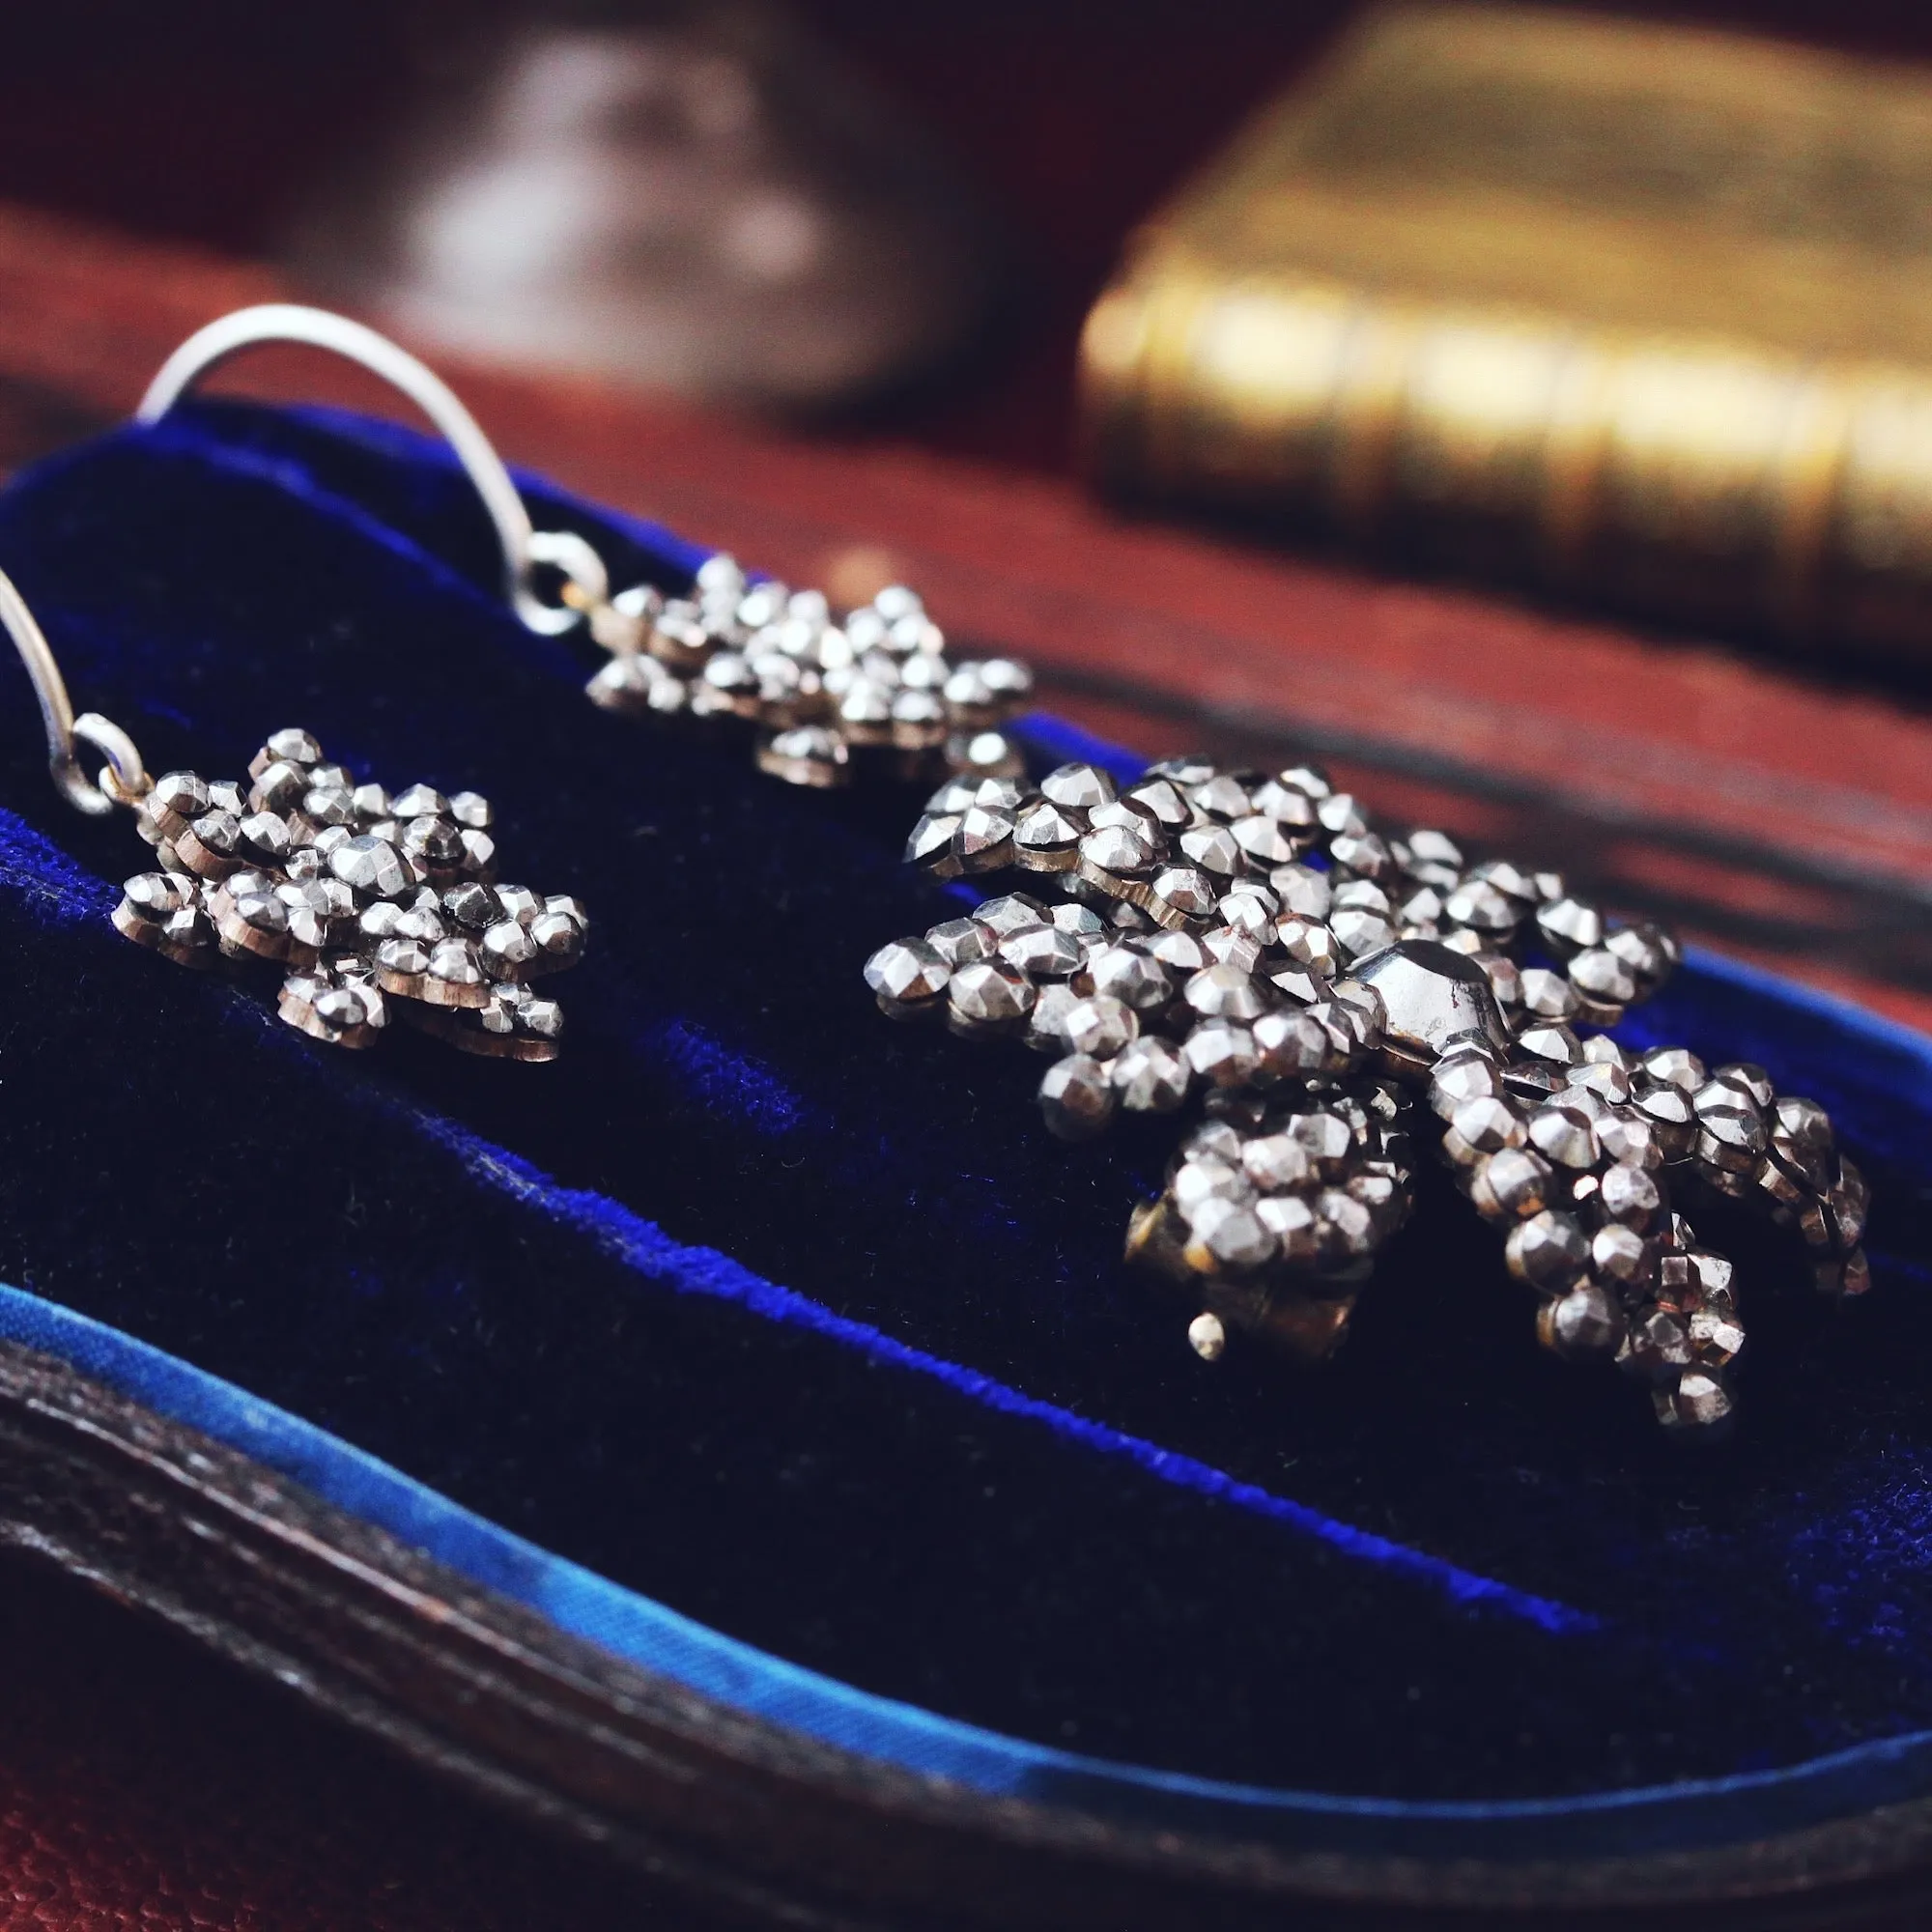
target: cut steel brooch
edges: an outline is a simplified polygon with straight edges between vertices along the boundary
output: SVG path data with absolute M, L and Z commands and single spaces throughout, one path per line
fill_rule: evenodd
M 391 1012 L 469 1052 L 525 1060 L 554 1059 L 562 1028 L 562 1011 L 531 983 L 579 961 L 588 923 L 574 897 L 543 897 L 521 886 L 496 885 L 491 807 L 474 792 L 446 797 L 421 784 L 392 795 L 327 761 L 312 735 L 293 727 L 276 732 L 252 759 L 247 785 L 179 772 L 160 777 L 134 803 L 139 832 L 160 856 L 163 868 L 128 879 L 113 920 L 121 933 L 179 963 L 201 968 L 259 958 L 284 969 L 277 1011 L 287 1023 L 324 1041 L 356 1049 L 374 1044 Z
M 1555 876 L 1494 860 L 1471 865 L 1440 831 L 1386 837 L 1313 765 L 1263 776 L 1186 756 L 1158 763 L 1125 786 L 1093 764 L 1065 764 L 1035 785 L 1019 777 L 963 777 L 942 785 L 910 836 L 907 858 L 942 879 L 1016 869 L 1036 875 L 1038 896 L 1014 892 L 873 953 L 865 979 L 891 1017 L 938 1018 L 966 1038 L 1016 1037 L 1053 1058 L 1038 1093 L 1048 1126 L 1071 1140 L 1100 1132 L 1121 1114 L 1171 1114 L 1203 1102 L 1171 1162 L 1163 1194 L 1133 1211 L 1126 1253 L 1196 1297 L 1188 1339 L 1206 1360 L 1220 1356 L 1232 1326 L 1318 1358 L 1337 1347 L 1375 1258 L 1410 1214 L 1418 1149 L 1429 1138 L 1480 1215 L 1503 1232 L 1508 1271 L 1538 1293 L 1537 1333 L 1559 1355 L 1612 1360 L 1648 1384 L 1662 1423 L 1701 1435 L 1731 1412 L 1726 1372 L 1744 1343 L 1729 1261 L 1698 1243 L 1671 1198 L 1712 1192 L 1756 1206 L 1803 1235 L 1822 1292 L 1856 1296 L 1870 1281 L 1861 1242 L 1868 1191 L 1815 1101 L 1777 1094 L 1761 1067 L 1706 1065 L 1682 1047 L 1633 1054 L 1604 1032 L 1662 982 L 1679 959 L 1674 938 L 1650 923 L 1608 920 Z

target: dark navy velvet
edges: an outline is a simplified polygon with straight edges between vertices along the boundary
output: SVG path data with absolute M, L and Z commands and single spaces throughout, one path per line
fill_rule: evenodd
M 1482 1801 L 1760 1771 L 1932 1725 L 1932 1311 L 1926 1299 L 1932 1061 L 1739 979 L 1688 972 L 1639 1023 L 1721 1058 L 1748 1054 L 1833 1107 L 1875 1179 L 1875 1294 L 1850 1311 L 1816 1305 L 1798 1261 L 1763 1230 L 1709 1225 L 1747 1268 L 1746 1426 L 1701 1455 L 1659 1439 L 1636 1389 L 1545 1358 L 1490 1235 L 1435 1180 L 1336 1364 L 1315 1375 L 1237 1357 L 1207 1370 L 1180 1340 L 1186 1309 L 1119 1263 L 1125 1211 L 1160 1167 L 1162 1133 L 1065 1150 L 1037 1124 L 1033 1057 L 888 1026 L 857 978 L 868 950 L 955 905 L 897 863 L 907 798 L 816 796 L 759 779 L 736 750 L 607 717 L 584 702 L 579 648 L 530 638 L 500 606 L 484 521 L 436 452 L 388 427 L 206 405 L 43 464 L 0 497 L 0 557 L 41 614 L 81 704 L 127 724 L 151 763 L 235 775 L 269 729 L 300 722 L 359 773 L 482 789 L 497 801 L 505 876 L 584 896 L 594 917 L 591 958 L 557 985 L 573 1030 L 563 1062 L 541 1068 L 470 1061 L 407 1035 L 363 1057 L 320 1048 L 279 1027 L 260 994 L 186 974 L 117 938 L 105 917 L 142 853 L 127 820 L 84 821 L 50 787 L 24 677 L 0 718 L 0 1277 L 116 1325 L 339 1435 L 510 1530 L 733 1635 L 859 1686 L 1041 1743 L 1208 1776 L 1341 1793 Z M 594 529 L 613 556 L 675 582 L 694 554 L 659 534 L 554 499 L 539 518 Z

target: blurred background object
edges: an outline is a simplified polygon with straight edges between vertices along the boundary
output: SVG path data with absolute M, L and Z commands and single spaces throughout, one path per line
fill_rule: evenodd
M 1003 247 L 1001 291 L 941 380 L 896 386 L 846 428 L 1060 474 L 1075 466 L 1075 351 L 1084 316 L 1115 271 L 1128 235 L 1232 139 L 1245 117 L 1304 74 L 1364 9 L 1354 0 L 984 0 L 973 7 L 906 6 L 903 0 L 788 0 L 785 16 L 935 153 L 990 216 Z M 503 35 L 561 20 L 534 0 L 62 0 L 61 6 L 5 8 L 7 62 L 0 64 L 0 196 L 242 257 L 270 258 L 359 171 L 365 174 L 501 55 Z M 1624 0 L 1614 11 L 1635 17 L 1747 28 L 1876 56 L 1932 55 L 1932 11 L 1892 0 Z
M 686 394 L 793 407 L 847 402 L 929 370 L 975 332 L 992 298 L 999 256 L 991 223 L 907 111 L 859 80 L 791 15 L 761 0 L 551 3 L 474 21 L 425 14 L 424 85 L 388 139 L 339 164 L 289 236 L 291 266 L 318 293 L 440 348 L 522 364 L 600 374 Z
M 988 216 L 999 252 L 994 298 L 967 321 L 969 339 L 936 378 L 895 385 L 843 428 L 1060 473 L 1069 469 L 1074 443 L 1073 366 L 1080 325 L 1131 226 L 1225 140 L 1241 116 L 1295 72 L 1352 11 L 1350 0 L 1220 0 L 1209 10 L 1186 0 L 984 0 L 975 8 L 905 6 L 902 0 L 791 0 L 782 16 L 926 150 Z M 0 197 L 242 258 L 271 260 L 343 223 L 342 199 L 417 138 L 439 140 L 444 105 L 478 90 L 511 35 L 548 35 L 565 18 L 533 0 L 66 0 L 58 8 L 7 7 L 0 78 Z
M 1094 466 L 1116 487 L 1267 513 L 1316 512 L 1342 529 L 1453 567 L 1486 568 L 1690 622 L 1932 654 L 1932 69 L 1864 62 L 1759 40 L 1520 6 L 1393 5 L 1372 14 L 1314 78 L 1269 106 L 1200 179 L 1142 229 L 1084 336 Z

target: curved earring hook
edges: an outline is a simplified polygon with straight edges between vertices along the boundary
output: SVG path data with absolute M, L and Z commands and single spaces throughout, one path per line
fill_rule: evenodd
M 98 816 L 111 811 L 116 804 L 134 805 L 152 788 L 138 751 L 124 730 L 97 713 L 74 714 L 63 675 L 43 630 L 10 577 L 0 571 L 0 620 L 30 675 L 42 712 L 52 777 L 65 797 L 81 811 Z M 80 769 L 76 747 L 83 743 L 108 760 L 97 784 Z
M 451 389 L 419 359 L 371 327 L 327 310 L 299 304 L 268 303 L 237 310 L 197 330 L 167 358 L 136 409 L 135 420 L 148 425 L 159 419 L 201 376 L 248 348 L 277 342 L 299 344 L 330 352 L 373 373 L 414 404 L 448 441 L 493 521 L 502 554 L 506 596 L 524 625 L 539 635 L 558 636 L 583 620 L 583 609 L 546 603 L 535 594 L 531 580 L 536 565 L 561 570 L 588 609 L 609 601 L 609 579 L 602 559 L 587 541 L 574 532 L 537 531 L 506 468 L 478 423 Z

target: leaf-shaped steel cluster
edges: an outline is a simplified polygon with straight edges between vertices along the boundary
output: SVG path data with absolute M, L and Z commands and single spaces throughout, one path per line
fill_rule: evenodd
M 560 1009 L 534 982 L 580 960 L 588 923 L 579 901 L 497 883 L 492 809 L 477 793 L 443 795 L 420 783 L 392 794 L 328 761 L 311 734 L 294 727 L 274 733 L 252 760 L 246 784 L 177 771 L 157 780 L 136 807 L 138 828 L 162 866 L 128 880 L 113 921 L 123 934 L 185 965 L 211 969 L 228 962 L 272 961 L 284 971 L 277 1010 L 285 1021 L 319 1039 L 352 1048 L 374 1044 L 393 1012 L 469 1052 L 526 1060 L 554 1059 L 563 1026 Z
M 1312 765 L 1261 776 L 1188 757 L 1155 765 L 1124 786 L 1095 765 L 1067 764 L 1034 785 L 1012 778 L 958 779 L 940 788 L 910 838 L 907 857 L 943 878 L 1015 868 L 1037 875 L 1037 895 L 1012 893 L 876 952 L 865 972 L 881 1008 L 897 1019 L 940 1018 L 965 1037 L 1017 1037 L 1053 1059 L 1039 1091 L 1047 1124 L 1066 1139 L 1100 1132 L 1121 1115 L 1202 1112 L 1171 1162 L 1164 1193 L 1134 1213 L 1127 1251 L 1200 1298 L 1190 1336 L 1202 1355 L 1219 1355 L 1231 1324 L 1318 1354 L 1335 1347 L 1377 1254 L 1409 1217 L 1417 1146 L 1430 1140 L 1478 1212 L 1503 1232 L 1508 1271 L 1538 1293 L 1538 1334 L 1559 1354 L 1611 1358 L 1649 1384 L 1661 1421 L 1700 1431 L 1730 1413 L 1726 1370 L 1744 1342 L 1729 1262 L 1700 1245 L 1671 1198 L 1717 1194 L 1758 1207 L 1803 1235 L 1826 1293 L 1863 1292 L 1866 1186 L 1815 1102 L 1777 1094 L 1760 1067 L 1708 1067 L 1684 1048 L 1632 1054 L 1605 1033 L 1677 963 L 1676 941 L 1653 923 L 1609 920 L 1554 875 L 1497 861 L 1470 864 L 1451 838 L 1428 829 L 1389 838 Z
M 948 771 L 982 777 L 1018 772 L 1021 759 L 1001 727 L 1031 697 L 1033 679 L 1026 666 L 1008 658 L 970 660 L 954 657 L 916 592 L 899 585 L 881 590 L 872 602 L 836 617 L 823 593 L 748 578 L 733 558 L 720 553 L 700 566 L 689 596 L 667 601 L 653 585 L 638 585 L 589 612 L 592 635 L 613 655 L 587 686 L 589 696 L 605 708 L 639 715 L 738 722 L 752 732 L 758 768 L 788 781 L 821 787 L 842 785 L 867 761 L 900 778 L 926 780 Z

